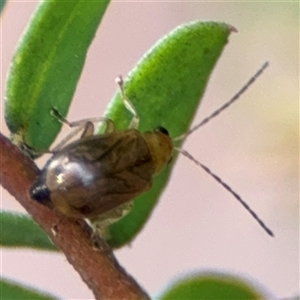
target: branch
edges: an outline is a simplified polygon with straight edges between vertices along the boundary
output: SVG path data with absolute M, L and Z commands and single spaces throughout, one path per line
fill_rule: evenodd
M 33 218 L 46 232 L 50 237 L 54 244 L 62 250 L 66 256 L 68 260 L 78 272 L 83 280 L 93 292 L 96 299 L 150 299 L 149 297 L 135 281 L 117 262 L 111 250 L 103 240 L 98 242 L 103 246 L 96 251 L 89 234 L 83 230 L 82 226 L 78 223 L 73 222 L 42 205 L 30 199 L 29 190 L 40 171 L 33 162 L 26 156 L 8 139 L 0 133 L 0 184 L 14 196 Z M 55 228 L 55 233 L 52 229 Z

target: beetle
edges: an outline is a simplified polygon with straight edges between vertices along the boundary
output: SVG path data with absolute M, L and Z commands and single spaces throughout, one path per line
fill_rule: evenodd
M 187 151 L 173 147 L 173 142 L 166 129 L 159 127 L 153 131 L 142 133 L 138 132 L 139 118 L 132 104 L 125 94 L 122 77 L 117 80 L 120 89 L 124 105 L 131 112 L 133 117 L 128 130 L 116 131 L 113 121 L 107 118 L 88 119 L 70 123 L 60 115 L 56 108 L 51 111 L 61 122 L 76 128 L 52 150 L 53 155 L 42 170 L 41 174 L 30 190 L 31 198 L 44 204 L 73 219 L 88 218 L 94 223 L 102 236 L 107 236 L 107 226 L 121 218 L 129 212 L 132 206 L 132 199 L 151 188 L 153 177 L 160 173 L 172 158 L 172 153 L 175 149 L 193 161 L 215 179 L 236 198 L 257 221 L 260 225 L 269 235 L 273 236 L 272 232 L 240 196 L 208 168 L 192 157 Z M 229 101 L 185 134 L 176 139 L 184 139 L 190 134 L 213 118 L 239 98 L 268 65 L 266 62 L 240 91 Z M 101 135 L 94 135 L 94 123 L 100 121 L 106 123 L 106 132 Z M 69 144 L 69 140 L 81 131 L 83 131 L 80 138 Z
M 123 88 L 123 81 L 119 77 L 119 83 L 122 92 L 124 105 L 132 112 L 134 116 L 129 129 L 122 131 L 116 131 L 112 120 L 104 118 L 98 118 L 70 123 L 60 115 L 56 109 L 51 110 L 53 114 L 63 122 L 72 127 L 79 127 L 74 131 L 70 133 L 61 143 L 52 150 L 53 155 L 43 169 L 38 179 L 31 188 L 30 194 L 33 199 L 50 207 L 54 207 L 59 212 L 71 218 L 94 218 L 131 201 L 137 196 L 151 188 L 153 176 L 157 175 L 171 159 L 173 147 L 172 142 L 166 129 L 159 127 L 151 132 L 140 133 L 138 130 L 139 118 L 132 105 L 125 95 Z M 104 121 L 106 125 L 106 132 L 101 135 L 94 135 L 94 122 Z M 67 145 L 67 143 L 73 136 L 83 129 L 81 138 Z M 124 209 L 131 207 L 125 205 Z

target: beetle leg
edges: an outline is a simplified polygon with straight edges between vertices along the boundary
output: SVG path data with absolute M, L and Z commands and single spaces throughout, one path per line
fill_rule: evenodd
M 104 117 L 95 117 L 97 118 L 93 118 L 85 119 L 81 120 L 70 123 L 68 123 L 69 127 L 73 128 L 74 127 L 82 126 L 84 129 L 86 125 L 88 123 L 92 124 L 95 123 L 103 122 L 106 123 L 106 128 L 105 133 L 109 133 L 114 131 L 115 129 L 114 123 L 111 119 Z M 89 124 L 88 126 L 90 126 Z
M 52 152 L 57 152 L 61 150 L 69 141 L 81 131 L 84 130 L 85 126 L 86 123 L 80 126 L 72 131 L 56 145 L 51 151 Z
M 87 219 L 86 220 L 90 227 L 93 229 L 95 236 L 99 235 L 102 239 L 108 240 L 110 236 L 109 227 L 111 225 L 115 223 L 121 219 L 125 216 L 132 210 L 134 204 L 133 200 L 128 202 L 124 203 L 115 208 L 108 211 L 96 217 Z
M 54 116 L 58 118 L 59 121 L 67 125 L 72 128 L 77 127 L 64 138 L 61 141 L 61 142 L 54 147 L 51 152 L 57 152 L 75 136 L 80 132 L 83 131 L 81 135 L 81 139 L 82 138 L 93 135 L 94 133 L 94 127 L 93 123 L 105 122 L 106 124 L 106 128 L 105 133 L 109 133 L 114 131 L 115 129 L 114 123 L 111 119 L 103 117 L 85 119 L 73 122 L 70 122 L 62 116 L 60 114 L 57 109 L 53 108 L 52 108 L 51 112 Z
M 132 113 L 133 117 L 129 126 L 130 129 L 138 129 L 140 119 L 133 105 L 129 99 L 127 97 L 124 88 L 124 84 L 122 76 L 120 76 L 116 78 L 116 82 L 118 85 L 121 93 L 122 99 L 123 102 L 128 111 L 129 111 Z
M 53 114 L 60 122 L 65 124 L 72 128 L 75 127 L 79 127 L 84 128 L 87 122 L 88 123 L 94 123 L 105 122 L 106 124 L 106 128 L 105 133 L 110 133 L 114 131 L 115 129 L 114 123 L 111 119 L 104 117 L 98 117 L 86 119 L 83 119 L 78 121 L 70 122 L 62 116 L 56 108 L 52 108 L 51 110 L 51 114 Z

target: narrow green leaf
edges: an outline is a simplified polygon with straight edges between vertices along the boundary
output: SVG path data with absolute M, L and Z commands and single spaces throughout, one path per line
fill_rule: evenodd
M 53 300 L 58 299 L 58 298 L 48 294 L 49 293 L 43 293 L 39 291 L 29 287 L 16 283 L 13 282 L 9 280 L 1 278 L 0 283 L 1 299 L 6 300 Z
M 204 299 L 227 300 L 255 299 L 260 300 L 265 299 L 261 292 L 260 292 L 250 283 L 237 277 L 226 275 L 215 274 L 211 273 L 212 274 L 201 274 L 180 280 L 169 288 L 159 299 L 162 300 L 191 300 Z
M 43 1 L 35 13 L 14 57 L 9 76 L 7 85 L 5 111 L 7 124 L 14 137 L 16 144 L 24 142 L 29 146 L 39 150 L 48 149 L 61 127 L 57 119 L 50 115 L 51 108 L 56 107 L 62 115 L 66 115 L 84 64 L 88 48 L 91 43 L 108 4 L 110 0 L 96 1 L 74 0 L 64 1 L 54 0 L 52 1 Z
M 0 13 L 1 13 L 6 4 L 6 0 L 0 0 Z
M 160 40 L 141 60 L 128 77 L 125 87 L 128 98 L 132 101 L 140 117 L 140 128 L 142 132 L 152 130 L 159 126 L 165 127 L 169 132 L 171 137 L 177 137 L 187 131 L 196 112 L 210 75 L 226 43 L 232 28 L 225 23 L 205 22 L 194 22 L 179 27 Z M 155 179 L 151 190 L 136 199 L 133 210 L 125 217 L 110 227 L 111 236 L 108 242 L 114 247 L 119 247 L 129 242 L 140 230 L 149 217 L 170 176 L 171 169 L 176 160 L 177 155 L 175 152 L 172 163 Z M 110 118 L 115 121 L 118 129 L 123 129 L 128 127 L 131 117 L 130 113 L 124 109 L 119 93 L 110 104 L 106 114 Z
M 50 250 L 48 251 L 58 250 L 52 243 L 47 235 L 30 217 L 26 215 L 16 214 L 10 212 L 4 211 L 0 211 L 0 245 L 3 247 L 27 247 L 36 249 L 41 250 Z

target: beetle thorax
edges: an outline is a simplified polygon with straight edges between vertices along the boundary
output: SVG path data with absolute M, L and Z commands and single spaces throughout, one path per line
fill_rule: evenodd
M 172 158 L 172 154 L 173 146 L 171 138 L 166 134 L 162 132 L 158 131 L 153 131 L 155 132 L 144 132 L 143 136 L 149 148 L 154 164 L 155 169 L 154 174 L 159 174 L 171 159 Z

